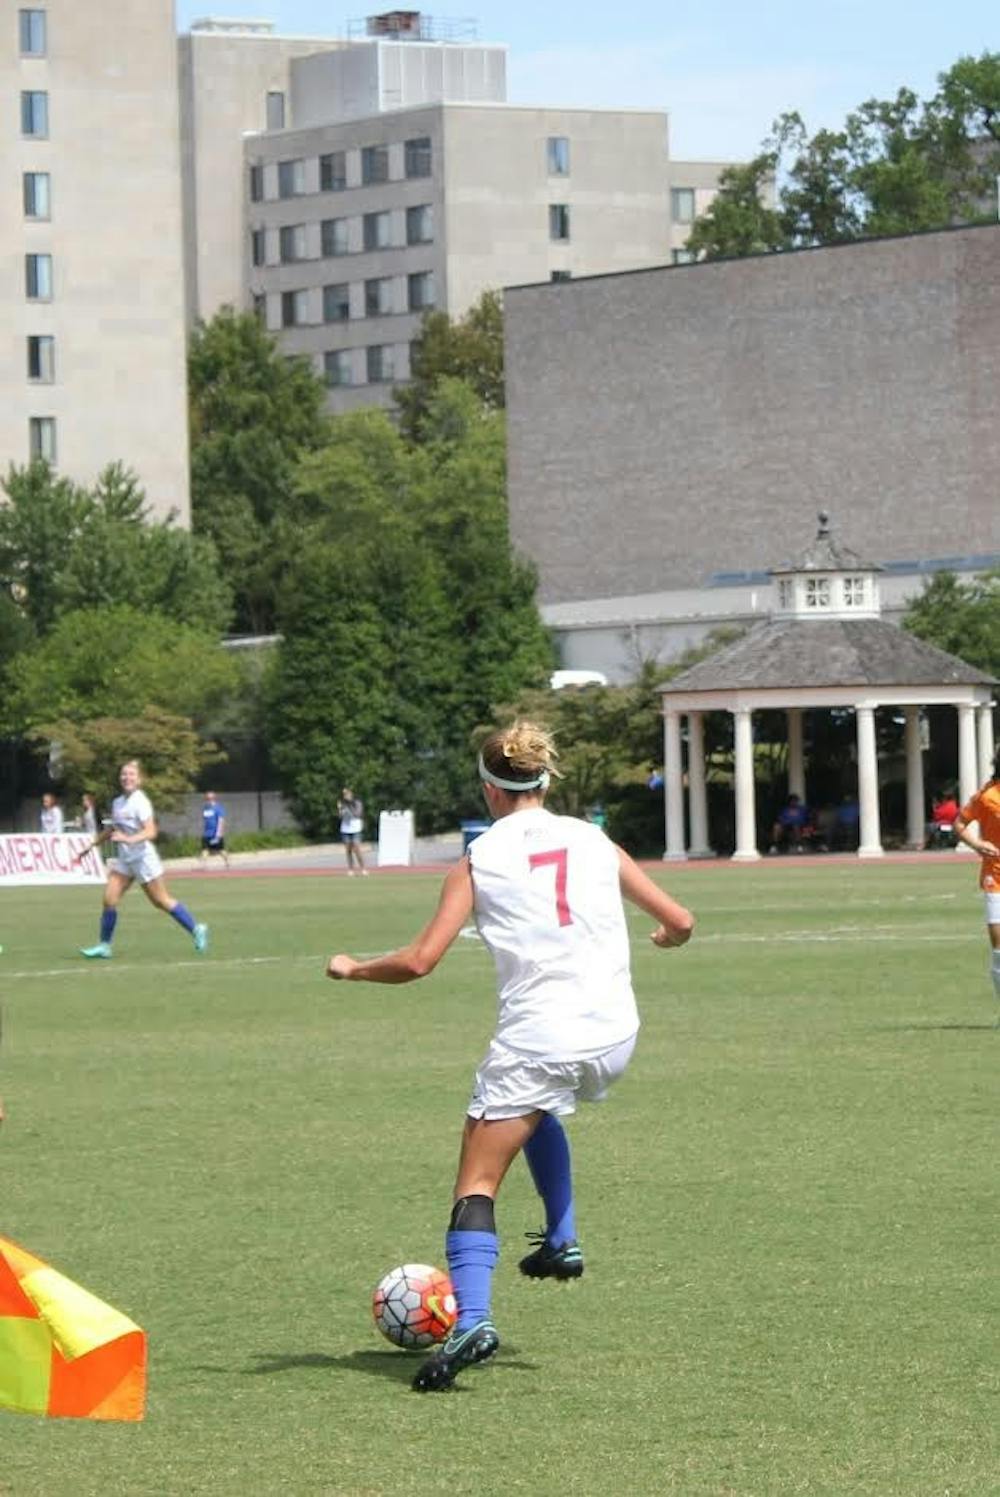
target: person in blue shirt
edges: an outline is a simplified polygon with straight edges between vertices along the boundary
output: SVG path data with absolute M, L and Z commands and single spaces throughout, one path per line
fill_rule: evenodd
M 225 845 L 226 810 L 218 800 L 214 791 L 208 790 L 205 794 L 205 799 L 202 809 L 202 842 L 201 861 L 206 862 L 210 856 L 218 855 L 223 858 L 225 869 L 229 868 L 229 858 Z

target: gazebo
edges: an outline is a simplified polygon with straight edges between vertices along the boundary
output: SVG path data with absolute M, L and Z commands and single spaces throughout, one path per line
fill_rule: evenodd
M 777 708 L 787 713 L 788 789 L 806 801 L 802 713 L 808 709 L 852 709 L 856 720 L 860 859 L 882 856 L 875 712 L 881 706 L 903 711 L 907 793 L 907 842 L 916 848 L 924 843 L 925 813 L 920 708 L 953 705 L 958 715 L 959 792 L 963 804 L 989 774 L 993 758 L 993 677 L 881 618 L 877 564 L 865 561 L 832 538 L 827 513 L 821 512 L 816 540 L 796 562 L 774 568 L 774 608 L 736 641 L 663 685 L 666 860 L 709 856 L 703 713 L 724 710 L 734 717 L 736 861 L 758 860 L 752 713 Z M 685 828 L 682 716 L 688 718 L 688 833 Z

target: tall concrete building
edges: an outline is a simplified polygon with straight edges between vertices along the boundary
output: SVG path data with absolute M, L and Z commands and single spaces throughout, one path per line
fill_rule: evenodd
M 71 478 L 90 483 L 105 464 L 117 459 L 136 470 L 155 513 L 174 511 L 185 522 L 189 511 L 180 164 L 176 46 L 172 0 L 102 0 L 98 13 L 76 0 L 50 0 L 32 7 L 0 0 L 0 96 L 7 104 L 0 148 L 0 464 L 23 464 L 33 456 L 47 457 Z
M 506 104 L 506 47 L 478 42 L 457 24 L 443 24 L 412 10 L 369 17 L 363 33 L 339 40 L 280 37 L 268 22 L 200 21 L 180 43 L 189 319 L 210 317 L 223 304 L 255 308 L 288 353 L 308 356 L 327 381 L 333 409 L 391 402 L 391 388 L 409 376 L 411 347 L 428 309 L 462 315 L 487 288 L 659 265 L 682 258 L 691 218 L 709 203 L 721 166 L 670 162 L 667 116 L 663 113 L 523 108 Z

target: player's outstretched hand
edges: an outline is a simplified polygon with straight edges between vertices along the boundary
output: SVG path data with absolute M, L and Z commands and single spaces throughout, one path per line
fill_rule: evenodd
M 690 930 L 676 930 L 662 924 L 649 936 L 655 946 L 662 948 L 670 948 L 677 947 L 686 943 L 690 937 Z
M 331 980 L 340 980 L 348 978 L 359 965 L 357 961 L 345 954 L 338 954 L 330 958 L 327 965 L 326 974 Z

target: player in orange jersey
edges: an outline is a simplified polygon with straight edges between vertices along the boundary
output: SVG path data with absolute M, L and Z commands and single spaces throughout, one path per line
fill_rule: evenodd
M 981 862 L 980 884 L 985 897 L 987 931 L 991 946 L 991 976 L 996 996 L 1000 1002 L 1000 750 L 994 760 L 993 776 L 962 809 L 955 822 L 956 836 L 980 856 Z M 979 837 L 974 836 L 969 828 L 971 823 L 978 823 Z M 1000 1027 L 1000 1012 L 996 1021 Z

